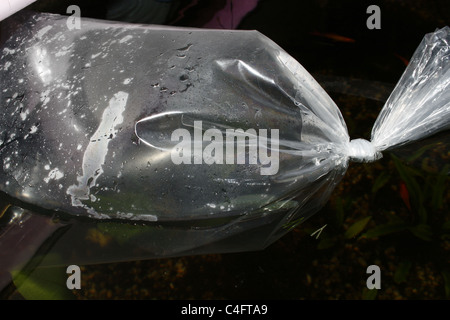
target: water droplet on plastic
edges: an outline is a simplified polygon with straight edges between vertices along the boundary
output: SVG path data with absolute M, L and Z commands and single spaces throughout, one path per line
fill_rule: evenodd
M 189 76 L 185 74 L 184 74 L 182 75 L 181 75 L 179 79 L 181 80 L 179 81 L 185 81 L 189 79 Z
M 186 51 L 188 51 L 192 46 L 192 44 L 188 44 L 187 46 L 177 49 L 177 50 L 181 52 Z

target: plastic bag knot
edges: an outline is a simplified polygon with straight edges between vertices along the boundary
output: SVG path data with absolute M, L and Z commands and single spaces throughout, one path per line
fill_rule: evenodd
M 346 149 L 348 157 L 353 161 L 358 162 L 372 162 L 377 160 L 381 158 L 382 156 L 381 152 L 377 151 L 374 146 L 371 142 L 364 139 L 354 139 L 349 142 Z

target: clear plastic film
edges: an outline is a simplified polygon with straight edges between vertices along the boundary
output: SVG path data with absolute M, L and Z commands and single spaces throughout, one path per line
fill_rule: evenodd
M 376 149 L 381 151 L 393 148 L 428 137 L 435 133 L 450 129 L 450 28 L 446 27 L 426 35 L 416 50 L 405 71 L 379 115 L 373 127 L 371 140 Z
M 66 17 L 47 14 L 34 14 L 23 24 L 2 47 L 0 71 L 0 102 L 4 111 L 1 115 L 0 188 L 7 196 L 17 200 L 27 216 L 34 212 L 58 218 L 58 225 L 66 223 L 66 231 L 52 245 L 54 252 L 65 253 L 71 250 L 68 243 L 93 226 L 115 243 L 116 247 L 77 258 L 71 253 L 64 261 L 87 263 L 210 252 L 224 252 L 262 249 L 319 210 L 345 173 L 349 161 L 375 161 L 386 148 L 409 142 L 449 128 L 448 73 L 449 29 L 445 28 L 425 38 L 401 80 L 392 94 L 375 125 L 372 141 L 350 140 L 342 115 L 334 102 L 306 70 L 280 47 L 257 31 L 224 31 L 136 25 L 84 19 L 82 29 L 67 30 Z M 79 247 L 89 246 L 82 238 Z

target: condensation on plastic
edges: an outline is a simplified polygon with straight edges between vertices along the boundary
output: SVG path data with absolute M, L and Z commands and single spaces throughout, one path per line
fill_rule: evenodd
M 306 70 L 280 47 L 257 31 L 224 31 L 136 25 L 83 19 L 81 29 L 68 30 L 65 17 L 47 14 L 35 14 L 30 17 L 4 45 L 1 52 L 0 85 L 1 116 L 0 189 L 10 196 L 33 206 L 60 213 L 62 217 L 87 217 L 98 222 L 119 221 L 144 223 L 150 229 L 134 244 L 152 251 L 147 256 L 168 256 L 183 253 L 236 251 L 262 249 L 286 233 L 295 222 L 303 221 L 321 208 L 346 171 L 349 160 L 366 162 L 379 159 L 383 150 L 422 138 L 449 127 L 449 28 L 445 28 L 425 37 L 375 124 L 371 142 L 359 139 L 350 141 L 342 115 L 334 102 Z M 225 135 L 227 129 L 267 130 L 265 145 L 272 155 L 278 155 L 278 164 L 273 159 L 273 174 L 261 174 L 268 167 L 260 162 L 243 164 L 174 164 L 170 153 L 177 143 L 172 141 L 171 134 L 181 127 L 192 133 L 194 143 L 204 148 L 211 142 L 195 137 L 194 130 L 214 129 Z M 279 146 L 275 144 L 273 128 L 278 130 Z

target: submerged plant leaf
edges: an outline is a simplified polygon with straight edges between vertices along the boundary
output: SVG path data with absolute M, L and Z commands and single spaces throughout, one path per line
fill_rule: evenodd
M 341 197 L 337 197 L 336 200 L 335 211 L 336 209 L 336 217 L 338 226 L 341 226 L 344 220 L 345 214 L 344 205 L 344 201 Z
M 129 241 L 134 237 L 141 234 L 149 231 L 149 228 L 144 225 L 137 225 L 124 223 L 112 222 L 103 222 L 97 224 L 97 231 L 101 235 L 106 239 L 110 237 L 117 241 L 121 245 Z
M 450 298 L 450 272 L 446 271 L 443 271 L 442 274 L 444 280 L 444 284 L 445 292 L 447 298 Z
M 12 272 L 13 277 L 13 281 L 19 293 L 27 300 L 61 300 L 74 299 L 72 292 L 67 288 L 66 283 L 68 277 L 65 267 L 53 267 L 49 268 L 45 267 L 37 267 L 29 273 L 22 271 L 18 271 Z
M 448 178 L 447 173 L 450 169 L 450 165 L 446 164 L 439 174 L 434 184 L 432 184 L 431 204 L 433 209 L 438 209 L 442 208 L 444 201 L 444 197 L 446 189 L 446 183 Z
M 423 179 L 423 174 L 416 170 L 412 168 L 407 166 L 398 159 L 397 157 L 393 156 L 394 162 L 400 176 L 402 180 L 405 184 L 411 201 L 411 205 L 417 213 L 419 218 L 419 223 L 423 224 L 427 222 L 428 215 L 424 205 L 425 197 L 425 191 L 421 185 L 415 177 L 422 177 Z
M 435 144 L 428 144 L 430 145 L 426 145 L 420 148 L 419 150 L 409 157 L 407 159 L 408 162 L 412 162 L 419 158 L 420 157 L 427 151 L 432 148 L 435 147 Z
M 358 235 L 359 233 L 363 231 L 363 230 L 371 219 L 373 217 L 369 216 L 368 216 L 356 222 L 349 227 L 345 233 L 345 238 L 349 239 L 354 237 Z
M 450 231 L 450 220 L 446 221 L 442 226 L 442 229 L 446 231 Z
M 363 289 L 362 296 L 362 300 L 375 300 L 377 295 L 378 291 L 377 289 L 368 289 L 367 287 Z
M 430 225 L 425 224 L 419 224 L 408 228 L 415 236 L 423 240 L 427 241 L 431 241 L 432 239 L 433 232 Z
M 335 238 L 325 237 L 318 242 L 317 249 L 322 250 L 327 249 L 331 247 L 335 244 L 336 244 L 336 240 Z
M 394 275 L 394 281 L 398 284 L 404 282 L 406 282 L 406 279 L 409 273 L 412 263 L 409 261 L 403 261 L 398 266 Z
M 368 238 L 376 238 L 390 234 L 403 231 L 407 229 L 408 227 L 407 223 L 401 222 L 392 222 L 377 226 L 369 230 L 365 233 L 361 235 L 361 237 Z
M 390 180 L 391 176 L 391 175 L 385 172 L 382 172 L 375 180 L 373 185 L 372 188 L 372 193 L 375 194 L 376 194 L 378 190 L 379 190 Z
M 408 190 L 413 201 L 416 201 L 415 204 L 417 206 L 423 203 L 423 193 L 421 188 L 417 180 L 413 177 L 420 175 L 417 171 L 409 167 L 404 164 L 396 157 L 392 156 L 393 159 L 398 172 L 401 178 L 405 183 Z

